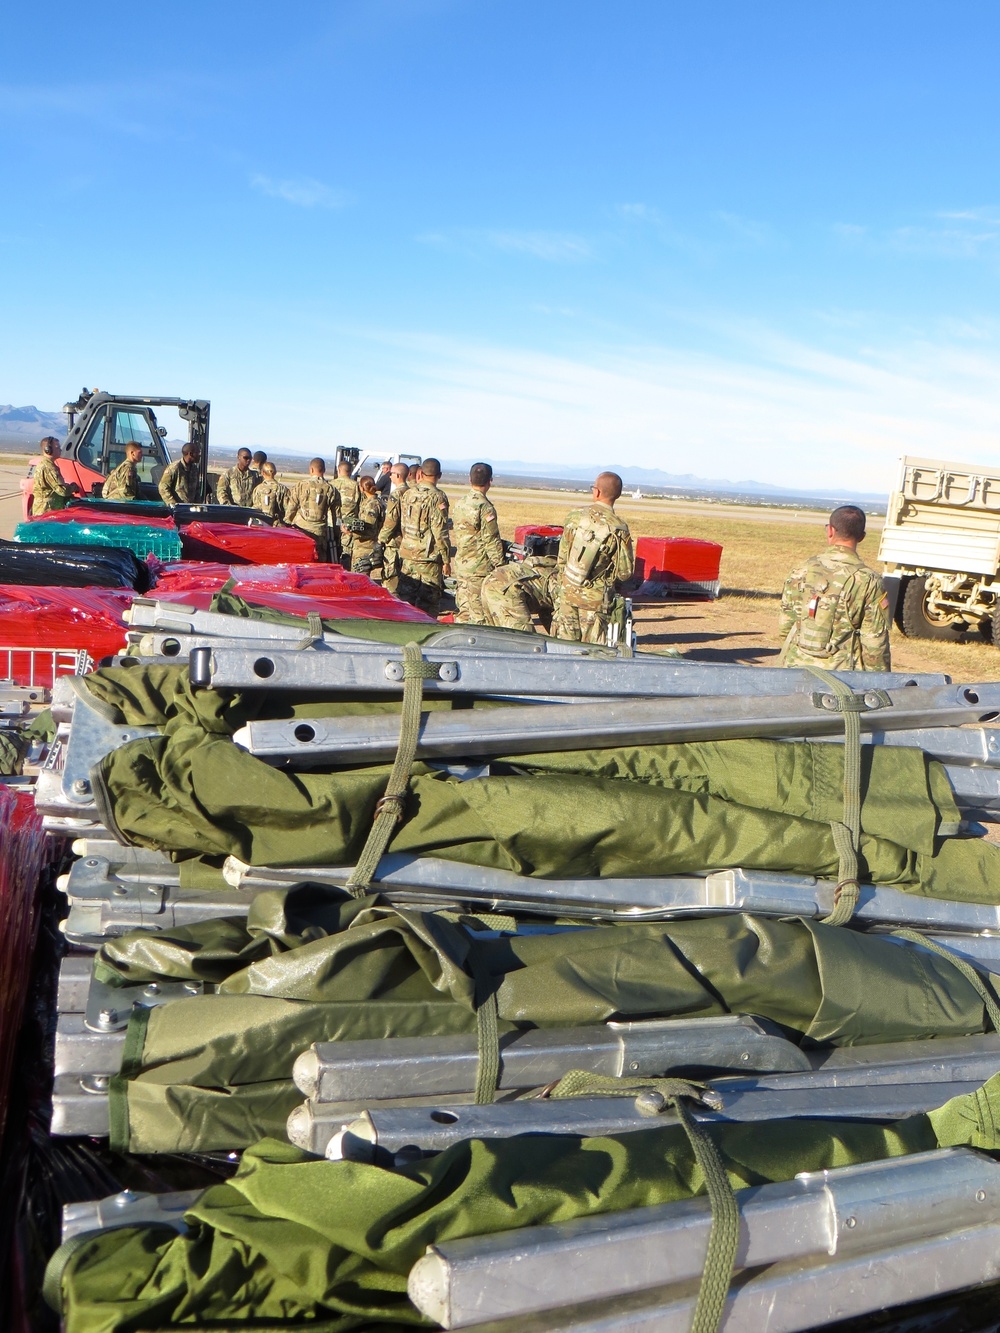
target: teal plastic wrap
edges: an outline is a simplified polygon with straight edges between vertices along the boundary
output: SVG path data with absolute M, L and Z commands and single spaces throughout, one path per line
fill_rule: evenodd
M 14 541 L 26 545 L 45 545 L 52 544 L 82 546 L 128 548 L 141 558 L 151 554 L 165 561 L 179 560 L 182 555 L 180 535 L 174 530 L 134 523 L 125 524 L 73 522 L 48 522 L 43 519 L 18 524 L 14 533 Z

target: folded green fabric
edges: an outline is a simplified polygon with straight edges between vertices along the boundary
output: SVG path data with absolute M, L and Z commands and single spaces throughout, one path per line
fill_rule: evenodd
M 53 1256 L 46 1289 L 65 1319 L 66 1333 L 128 1333 L 246 1319 L 275 1328 L 305 1328 L 340 1333 L 359 1328 L 384 1329 L 425 1323 L 406 1299 L 406 1276 L 430 1243 L 668 1203 L 704 1193 L 704 1180 L 682 1129 L 676 1124 L 608 1138 L 537 1135 L 463 1142 L 434 1157 L 392 1171 L 364 1164 L 318 1160 L 271 1139 L 249 1149 L 232 1181 L 206 1190 L 188 1213 L 186 1235 L 161 1227 L 124 1227 L 79 1237 Z M 881 1125 L 869 1122 L 798 1120 L 708 1126 L 734 1189 L 788 1180 L 798 1173 L 892 1158 L 952 1145 L 999 1150 L 1000 1082 L 999 1075 L 974 1094 L 953 1099 L 937 1111 Z
M 132 1014 L 122 1070 L 111 1086 L 112 1146 L 135 1152 L 200 1151 L 242 1148 L 264 1134 L 282 1134 L 287 1113 L 302 1099 L 290 1083 L 293 1060 L 313 1042 L 474 1032 L 476 993 L 495 993 L 502 1029 L 594 1025 L 613 1019 L 698 1017 L 744 1012 L 771 1019 L 803 1043 L 845 1045 L 967 1035 L 984 1031 L 986 1020 L 980 995 L 949 960 L 920 949 L 809 921 L 781 921 L 739 916 L 660 923 L 607 925 L 554 933 L 479 939 L 440 915 L 392 909 L 371 898 L 356 902 L 328 888 L 310 885 L 257 895 L 246 918 L 204 922 L 185 929 L 132 933 L 104 944 L 97 965 L 98 976 L 113 983 L 195 978 L 217 988 L 215 993 Z

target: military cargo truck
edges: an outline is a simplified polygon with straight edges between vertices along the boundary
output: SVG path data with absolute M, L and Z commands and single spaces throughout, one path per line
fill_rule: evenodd
M 886 584 L 895 597 L 895 621 L 907 636 L 935 639 L 958 639 L 973 629 L 1000 646 L 1000 468 L 995 473 L 983 466 L 903 456 L 897 489 L 891 494 L 879 549 L 879 559 L 886 564 Z

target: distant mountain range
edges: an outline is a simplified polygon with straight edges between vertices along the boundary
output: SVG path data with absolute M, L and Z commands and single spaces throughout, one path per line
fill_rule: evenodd
M 42 437 L 51 434 L 63 438 L 67 428 L 67 418 L 63 412 L 45 412 L 33 406 L 16 407 L 0 404 L 0 446 L 21 446 L 34 448 Z
M 656 469 L 619 466 L 618 470 L 627 488 L 644 487 L 667 492 L 678 491 L 766 498 L 770 497 L 886 503 L 886 494 L 834 489 L 802 489 L 751 480 L 730 481 L 726 479 L 706 478 L 691 474 L 675 474 Z M 0 449 L 33 450 L 43 436 L 50 434 L 63 438 L 68 427 L 65 413 L 43 411 L 32 405 L 20 407 L 0 404 Z M 596 468 L 586 465 L 568 466 L 515 460 L 496 462 L 496 474 L 506 480 L 521 478 L 542 478 L 556 482 L 591 481 Z M 477 459 L 442 459 L 446 472 L 453 473 L 465 472 Z M 173 454 L 179 450 L 179 442 L 167 441 Z M 220 458 L 236 450 L 219 450 Z M 289 457 L 282 451 L 282 458 Z
M 705 478 L 692 474 L 673 474 L 658 469 L 618 466 L 616 470 L 627 487 L 646 487 L 661 491 L 675 491 L 783 498 L 789 497 L 831 500 L 850 500 L 886 503 L 885 492 L 867 493 L 851 489 L 842 491 L 835 489 L 801 489 L 750 480 L 735 481 Z M 592 481 L 598 470 L 593 466 L 559 466 L 515 460 L 497 462 L 494 467 L 499 478 L 540 477 L 570 481 Z M 442 463 L 447 471 L 457 472 L 472 466 L 476 459 L 451 460 Z

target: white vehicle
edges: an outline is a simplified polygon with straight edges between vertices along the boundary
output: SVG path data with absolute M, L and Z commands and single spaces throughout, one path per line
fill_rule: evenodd
M 896 621 L 907 636 L 937 639 L 957 639 L 973 628 L 981 631 L 1000 647 L 1000 470 L 994 473 L 979 465 L 903 457 L 898 488 L 891 494 L 878 554 L 887 567 L 887 586 L 897 579 Z
M 351 466 L 351 476 L 357 478 L 367 475 L 377 478 L 383 462 L 396 463 L 405 463 L 411 470 L 420 465 L 421 460 L 420 456 L 401 453 L 378 452 L 366 454 L 362 457 L 360 448 L 347 446 L 337 446 L 335 458 L 335 469 L 342 462 L 348 462 Z

